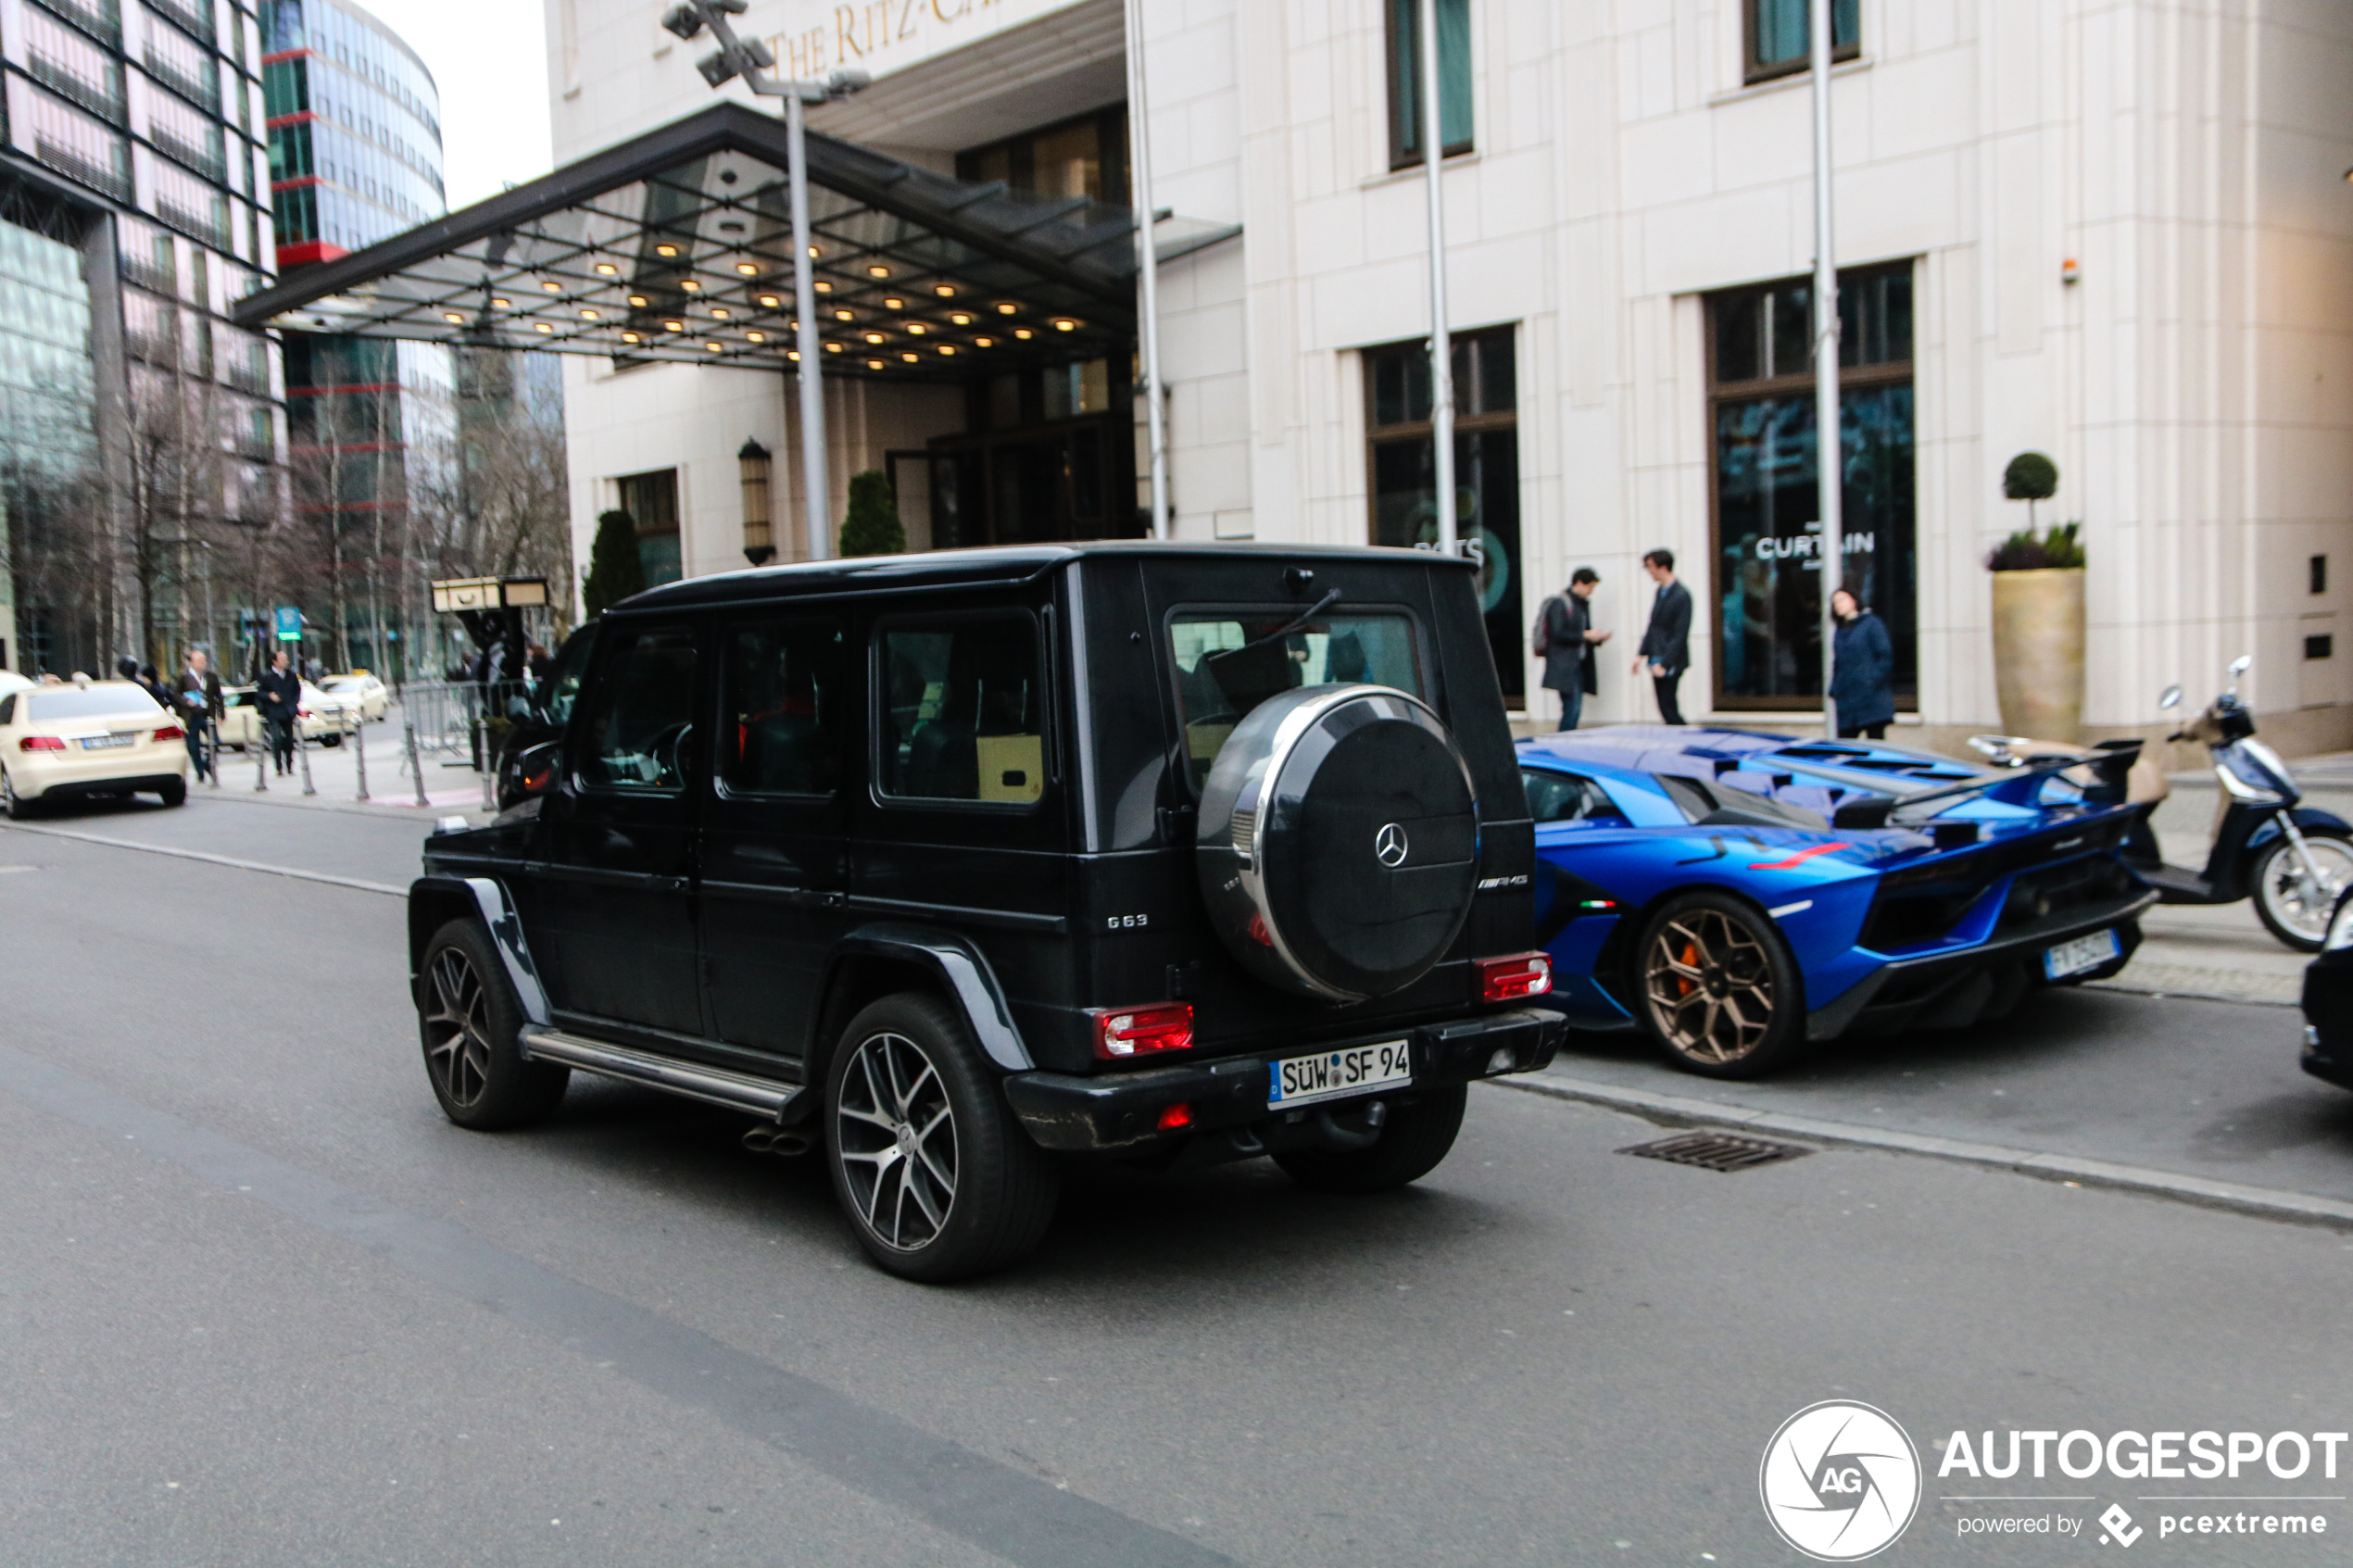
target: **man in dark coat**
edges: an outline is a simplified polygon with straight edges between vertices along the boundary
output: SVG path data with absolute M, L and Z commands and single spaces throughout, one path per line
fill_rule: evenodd
M 172 700 L 182 716 L 187 748 L 198 781 L 208 778 L 211 769 L 211 749 L 208 744 L 210 728 L 225 711 L 220 682 L 209 668 L 208 658 L 203 650 L 190 650 L 186 668 L 177 676 L 170 688 Z
M 1676 579 L 1672 551 L 1660 547 L 1646 553 L 1642 558 L 1643 569 L 1658 585 L 1649 621 L 1631 671 L 1638 675 L 1646 671 L 1652 677 L 1662 721 L 1674 726 L 1683 723 L 1676 689 L 1690 663 L 1689 638 L 1693 607 L 1690 592 Z
M 292 668 L 288 653 L 282 646 L 273 655 L 271 668 L 258 678 L 258 688 L 261 715 L 267 727 L 268 744 L 278 775 L 287 775 L 293 765 L 295 727 L 299 716 L 301 682 Z
M 1583 698 L 1598 691 L 1596 648 L 1610 638 L 1611 632 L 1592 630 L 1590 600 L 1600 581 L 1597 571 L 1588 566 L 1576 569 L 1565 595 L 1548 597 L 1539 611 L 1544 634 L 1542 686 L 1561 694 L 1562 714 L 1558 728 L 1565 732 L 1579 728 Z
M 1841 737 L 1881 739 L 1895 712 L 1892 690 L 1893 649 L 1884 623 L 1843 587 L 1832 593 L 1831 605 L 1834 620 L 1831 696 Z

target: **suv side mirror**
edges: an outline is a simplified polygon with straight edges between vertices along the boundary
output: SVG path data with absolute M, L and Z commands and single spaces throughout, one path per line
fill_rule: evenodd
M 525 797 L 542 796 L 552 790 L 560 772 L 561 744 L 559 740 L 530 746 L 519 755 L 516 764 L 516 780 L 521 792 Z

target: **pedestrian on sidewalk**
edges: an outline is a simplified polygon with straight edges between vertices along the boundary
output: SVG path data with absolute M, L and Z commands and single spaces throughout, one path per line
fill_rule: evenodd
M 1532 644 L 1534 652 L 1545 660 L 1542 686 L 1559 692 L 1563 709 L 1558 728 L 1565 732 L 1579 728 L 1584 697 L 1598 692 L 1596 649 L 1613 635 L 1609 631 L 1592 629 L 1590 600 L 1601 582 L 1597 571 L 1588 565 L 1575 570 L 1565 595 L 1548 596 L 1541 608 Z
M 273 654 L 271 668 L 258 678 L 258 688 L 270 751 L 278 774 L 283 777 L 292 771 L 296 725 L 299 717 L 301 682 L 292 668 L 288 652 L 282 646 Z
M 1648 623 L 1631 671 L 1634 674 L 1650 673 L 1663 722 L 1671 725 L 1684 724 L 1678 696 L 1678 685 L 1690 662 L 1688 637 L 1693 613 L 1690 591 L 1676 579 L 1673 552 L 1662 546 L 1645 553 L 1642 564 L 1657 587 Z
M 209 726 L 225 712 L 220 683 L 210 670 L 207 654 L 202 649 L 190 649 L 186 666 L 172 686 L 173 701 L 182 716 L 185 742 L 196 776 L 200 782 L 211 777 L 211 757 L 207 744 Z
M 1882 621 L 1843 586 L 1832 593 L 1831 606 L 1834 621 L 1831 694 L 1841 737 L 1881 739 L 1895 713 L 1892 687 L 1893 644 Z

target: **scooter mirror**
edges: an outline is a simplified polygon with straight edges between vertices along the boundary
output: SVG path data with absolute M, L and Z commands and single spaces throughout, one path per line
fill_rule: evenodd
M 2228 669 L 2229 674 L 2234 679 L 2244 674 L 2251 668 L 2253 661 L 2252 655 L 2243 655 L 2233 660 Z
M 2158 700 L 2158 706 L 2162 709 L 2171 709 L 2179 706 L 2183 698 L 2183 689 L 2178 683 L 2165 688 Z

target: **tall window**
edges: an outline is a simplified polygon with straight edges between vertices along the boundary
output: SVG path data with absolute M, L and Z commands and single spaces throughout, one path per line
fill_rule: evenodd
M 650 587 L 679 580 L 683 574 L 675 469 L 623 477 L 617 482 L 621 508 L 633 521 L 646 584 Z
M 1709 297 L 1711 411 L 1715 445 L 1713 523 L 1718 707 L 1730 709 L 1806 709 L 1818 707 L 1821 694 L 1819 514 L 1809 281 L 1794 280 Z M 1917 707 L 1917 645 L 1911 265 L 1906 263 L 1840 275 L 1843 583 L 1885 622 L 1894 647 L 1893 684 L 1899 709 Z
M 1390 168 L 1417 167 L 1423 160 L 1423 72 L 1420 49 L 1420 0 L 1387 0 L 1387 57 Z M 1441 131 L 1447 157 L 1469 151 L 1474 144 L 1468 0 L 1438 0 Z
M 1478 583 L 1483 616 L 1504 692 L 1517 707 L 1525 693 L 1520 603 L 1520 541 L 1514 330 L 1507 326 L 1453 338 L 1453 372 L 1456 408 L 1454 460 L 1458 537 L 1478 541 L 1484 561 Z M 1428 353 L 1426 342 L 1397 345 L 1365 351 L 1372 544 L 1405 547 L 1435 544 L 1438 537 Z
M 1808 68 L 1810 53 L 1810 0 L 1745 0 L 1747 40 L 1746 81 L 1755 82 L 1803 71 Z M 1831 0 L 1833 59 L 1855 59 L 1859 54 L 1859 0 Z

